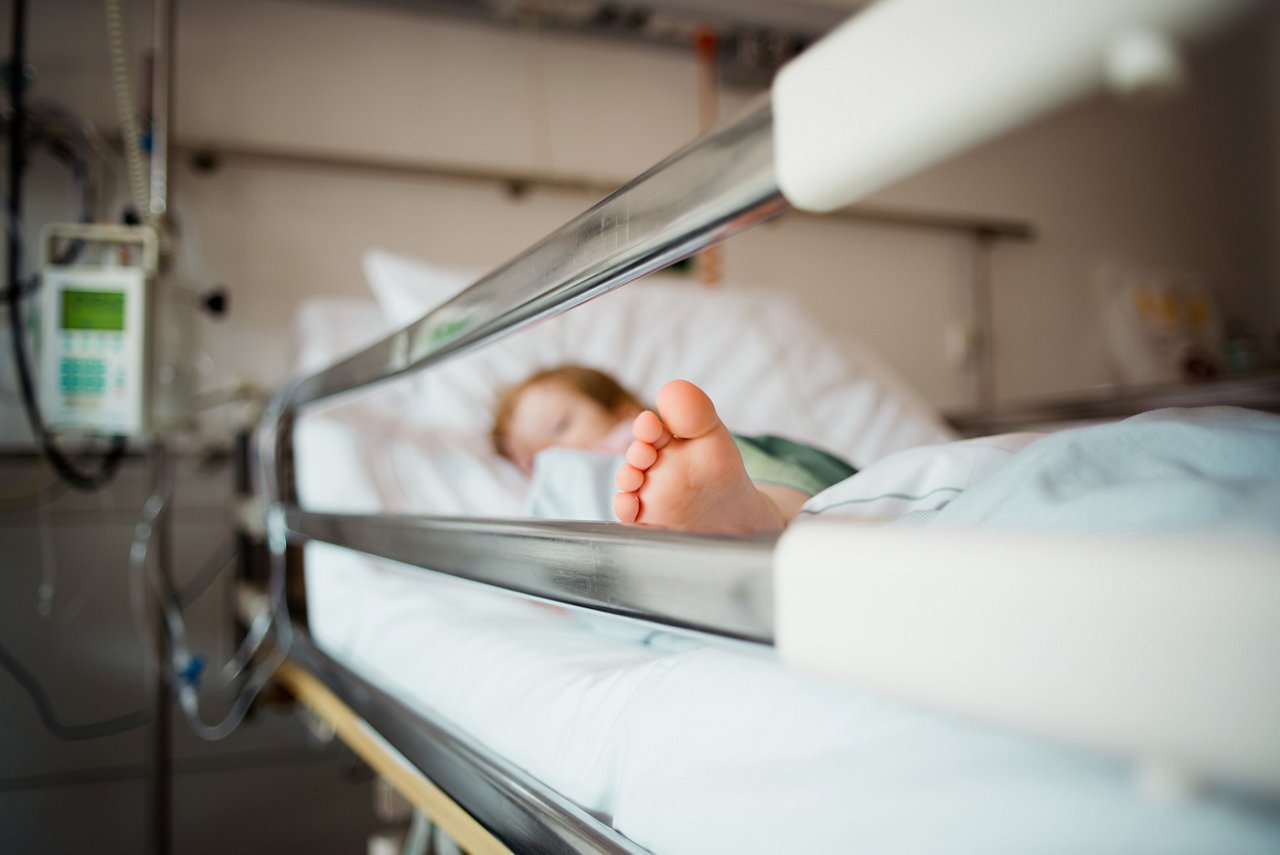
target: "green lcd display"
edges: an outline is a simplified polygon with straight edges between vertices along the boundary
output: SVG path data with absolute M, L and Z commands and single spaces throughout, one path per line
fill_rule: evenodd
M 125 293 L 118 291 L 86 290 L 64 289 L 62 293 L 61 308 L 61 327 L 65 330 L 95 330 L 124 331 Z

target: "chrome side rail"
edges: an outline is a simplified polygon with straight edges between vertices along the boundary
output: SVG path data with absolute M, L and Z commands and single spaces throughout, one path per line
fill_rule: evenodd
M 772 555 L 777 536 L 728 537 L 596 523 L 316 513 L 293 507 L 286 510 L 286 531 L 292 542 L 315 540 L 533 596 L 658 623 L 763 643 L 773 641 Z
M 1124 418 L 1152 410 L 1174 407 L 1232 406 L 1280 413 L 1280 372 L 1228 379 L 1111 390 L 1099 393 L 1045 400 L 1032 400 L 1009 405 L 987 412 L 948 414 L 948 421 L 966 436 L 973 436 L 1027 429 L 1031 427 L 1075 421 Z
M 767 99 L 739 120 L 699 138 L 419 320 L 326 369 L 290 382 L 268 402 L 255 436 L 259 491 L 273 558 L 273 578 L 284 579 L 284 539 L 319 539 L 387 558 L 566 603 L 761 642 L 772 640 L 771 550 L 774 540 L 743 541 L 604 525 L 317 514 L 292 507 L 292 477 L 281 465 L 289 457 L 294 413 L 306 404 L 427 367 L 564 312 L 787 210 L 773 174 L 773 114 Z M 273 612 L 284 614 L 277 595 Z
M 787 209 L 774 178 L 772 111 L 767 101 L 740 120 L 696 140 L 417 321 L 344 360 L 299 381 L 289 397 L 290 408 L 422 368 L 565 311 L 648 273 L 654 272 Z
M 358 675 L 320 650 L 305 631 L 297 627 L 288 656 L 313 675 L 349 707 L 414 768 L 427 777 L 514 852 L 534 852 L 561 855 L 588 852 L 609 853 L 613 855 L 641 855 L 648 851 L 587 813 L 527 773 L 483 747 L 441 716 L 411 707 Z

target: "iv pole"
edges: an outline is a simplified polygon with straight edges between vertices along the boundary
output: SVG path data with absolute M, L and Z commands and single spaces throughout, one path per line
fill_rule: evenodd
M 168 855 L 172 849 L 172 713 L 174 697 L 172 674 L 172 642 L 165 622 L 163 596 L 173 588 L 171 573 L 173 511 L 171 501 L 173 476 L 164 436 L 157 436 L 153 448 L 153 495 L 165 497 L 165 505 L 155 521 L 155 560 L 160 587 L 152 586 L 156 657 L 155 682 L 151 688 L 152 720 L 146 763 L 145 797 L 147 852 L 151 855 Z M 153 25 L 150 91 L 151 138 L 149 211 L 138 213 L 156 225 L 158 236 L 162 234 L 167 210 L 169 154 L 168 150 L 172 81 L 171 51 L 173 42 L 172 0 L 155 0 L 153 7 Z M 165 272 L 163 253 L 152 294 L 153 306 Z M 153 370 L 158 370 L 159 360 L 152 360 Z M 152 377 L 153 389 L 158 378 Z

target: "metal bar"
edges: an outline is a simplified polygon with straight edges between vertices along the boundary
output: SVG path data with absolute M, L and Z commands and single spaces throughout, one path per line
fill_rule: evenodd
M 270 168 L 305 168 L 368 174 L 410 179 L 433 179 L 504 184 L 517 196 L 532 188 L 589 194 L 601 196 L 616 192 L 619 184 L 590 177 L 467 165 L 358 154 L 312 152 L 289 148 L 239 144 L 209 140 L 174 141 L 172 149 L 188 158 L 196 170 L 216 171 L 220 160 Z M 911 210 L 855 204 L 821 216 L 825 221 L 835 218 L 876 225 L 970 234 L 987 234 L 1000 239 L 1027 241 L 1035 239 L 1035 225 L 1024 220 Z M 806 218 L 820 216 L 795 211 L 791 216 Z
M 418 321 L 345 360 L 298 382 L 287 402 L 293 407 L 419 369 L 563 312 L 641 276 L 667 266 L 787 209 L 773 177 L 772 114 L 767 102 L 737 122 L 705 136 L 667 159 Z
M 1095 396 L 1028 402 L 988 412 L 948 414 L 948 421 L 967 436 L 1015 430 L 1038 425 L 1094 419 L 1122 418 L 1155 409 L 1170 407 L 1235 406 L 1280 413 L 1280 373 L 1193 384 L 1178 384 L 1125 391 L 1111 391 Z
M 995 369 L 995 325 L 991 254 L 994 240 L 984 234 L 980 233 L 975 236 L 972 247 L 972 265 L 970 285 L 972 324 L 976 334 L 974 361 L 977 403 L 980 410 L 989 411 L 994 408 L 996 400 Z
M 514 852 L 569 853 L 595 852 L 640 855 L 644 850 L 522 770 L 501 759 L 465 735 L 443 717 L 417 706 L 411 707 L 368 682 L 322 652 L 302 628 L 295 628 L 289 655 L 355 713 L 420 774 L 428 778 Z
M 315 513 L 292 507 L 285 513 L 291 540 L 316 540 L 352 548 L 369 554 L 530 595 L 625 616 L 762 643 L 773 642 L 772 555 L 776 534 L 741 538 L 623 527 L 617 524 Z
M 901 210 L 857 204 L 819 215 L 800 211 L 793 212 L 792 217 L 843 218 L 869 224 L 934 231 L 955 232 L 980 236 L 995 240 L 1031 241 L 1036 239 L 1037 233 L 1035 226 L 1028 221 L 977 217 L 969 215 Z
M 172 851 L 172 752 L 173 742 L 171 712 L 173 689 L 170 668 L 172 657 L 172 640 L 165 617 L 162 592 L 151 587 L 150 592 L 156 661 L 151 688 L 152 718 L 146 757 L 145 804 L 147 851 L 151 855 L 165 855 Z M 166 504 L 155 523 L 154 559 L 159 577 L 171 588 L 172 507 Z M 166 447 L 160 442 L 153 450 L 153 476 L 152 493 L 158 495 L 172 495 L 172 471 Z

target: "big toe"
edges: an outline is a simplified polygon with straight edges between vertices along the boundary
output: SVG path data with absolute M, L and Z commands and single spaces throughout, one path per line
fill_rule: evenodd
M 673 435 L 682 438 L 696 438 L 710 432 L 721 424 L 713 403 L 705 392 L 691 382 L 683 380 L 673 380 L 665 385 L 657 395 L 658 410 L 662 421 Z

